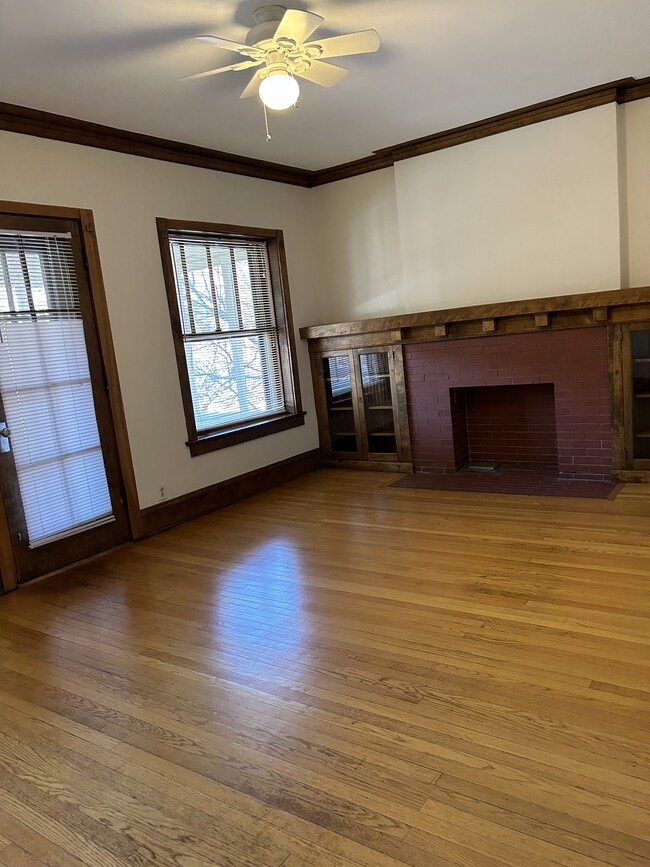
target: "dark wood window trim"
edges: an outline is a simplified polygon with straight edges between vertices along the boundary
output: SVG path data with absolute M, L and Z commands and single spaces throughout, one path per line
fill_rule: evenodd
M 280 230 L 157 218 L 157 224 L 163 271 L 188 436 L 187 445 L 193 457 L 283 431 L 304 424 L 304 413 L 302 408 L 283 234 Z M 278 333 L 282 382 L 286 408 L 285 413 L 200 433 L 197 429 L 195 419 L 173 266 L 169 243 L 170 230 L 231 236 L 235 240 L 263 240 L 267 243 L 271 286 Z

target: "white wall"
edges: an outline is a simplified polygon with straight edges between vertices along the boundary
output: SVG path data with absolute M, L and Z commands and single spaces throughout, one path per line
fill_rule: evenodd
M 391 169 L 314 189 L 316 207 L 320 209 L 324 320 L 331 322 L 399 312 L 413 312 L 492 302 L 621 288 L 621 227 L 627 230 L 619 212 L 619 120 L 616 105 L 610 104 L 399 162 Z M 639 191 L 630 198 L 630 222 L 634 223 L 632 281 L 650 282 L 650 274 L 641 280 L 643 268 L 650 272 L 650 255 L 646 227 L 650 217 L 650 170 L 648 162 L 650 131 L 650 99 L 625 106 L 635 124 L 628 135 L 629 161 Z
M 284 229 L 295 329 L 321 319 L 320 296 L 313 286 L 313 239 L 309 190 L 274 183 L 3 132 L 0 136 L 0 187 L 2 199 L 93 209 L 141 507 L 157 503 L 161 484 L 171 498 L 316 447 L 318 439 L 306 346 L 297 337 L 304 408 L 309 412 L 304 426 L 196 458 L 190 457 L 171 333 L 155 223 L 156 216 Z

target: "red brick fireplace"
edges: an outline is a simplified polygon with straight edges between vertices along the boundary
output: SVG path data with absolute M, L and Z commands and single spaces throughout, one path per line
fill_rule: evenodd
M 524 464 L 557 465 L 562 476 L 603 479 L 612 470 L 612 440 L 607 339 L 607 328 L 599 327 L 443 341 L 408 345 L 405 354 L 409 412 L 414 465 L 417 472 L 454 472 L 472 460 L 491 460 Z

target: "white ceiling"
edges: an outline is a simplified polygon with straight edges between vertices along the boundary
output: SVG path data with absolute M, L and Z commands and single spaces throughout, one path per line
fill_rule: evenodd
M 258 99 L 238 99 L 251 73 L 238 72 L 193 82 L 178 82 L 180 76 L 236 61 L 237 55 L 188 39 L 192 35 L 207 32 L 242 41 L 252 21 L 252 12 L 263 0 L 0 0 L 0 100 L 141 132 L 310 169 L 322 168 L 370 154 L 374 150 L 591 86 L 630 76 L 650 76 L 650 0 L 313 0 L 283 4 L 320 13 L 327 21 L 317 35 L 332 35 L 373 27 L 379 31 L 383 46 L 377 54 L 334 60 L 350 69 L 350 75 L 332 90 L 304 82 L 299 108 L 271 117 L 273 142 L 265 143 L 262 109 Z

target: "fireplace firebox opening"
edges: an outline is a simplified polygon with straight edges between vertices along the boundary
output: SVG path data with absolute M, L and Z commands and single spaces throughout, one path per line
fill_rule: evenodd
M 559 468 L 554 386 L 551 382 L 520 385 L 504 385 L 476 386 L 450 389 L 452 431 L 456 469 L 493 463 L 522 466 L 542 466 Z

